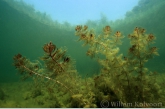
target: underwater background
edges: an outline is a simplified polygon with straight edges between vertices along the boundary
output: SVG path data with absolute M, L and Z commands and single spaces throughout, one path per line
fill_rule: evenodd
M 75 35 L 75 29 L 76 25 L 73 25 L 67 22 L 62 24 L 57 21 L 54 21 L 48 16 L 45 13 L 35 12 L 33 8 L 25 3 L 21 1 L 5 0 L 0 0 L 0 52 L 1 50 L 0 57 L 0 107 L 42 107 L 42 103 L 34 104 L 32 100 L 25 100 L 22 96 L 30 90 L 28 82 L 33 80 L 29 80 L 22 82 L 20 79 L 20 75 L 16 72 L 18 72 L 13 65 L 13 56 L 19 53 L 31 60 L 38 60 L 44 53 L 42 49 L 43 45 L 48 42 L 53 42 L 56 46 L 61 47 L 67 47 L 67 53 L 70 57 L 76 61 L 76 68 L 78 73 L 84 78 L 87 76 L 91 77 L 100 73 L 100 65 L 96 61 L 86 56 L 87 46 L 82 47 L 82 42 L 77 42 L 78 38 Z M 151 60 L 145 65 L 149 70 L 154 71 L 161 73 L 165 73 L 165 53 L 164 49 L 165 45 L 164 41 L 165 39 L 165 11 L 165 0 L 139 0 L 138 5 L 131 10 L 126 13 L 124 19 L 118 19 L 114 21 L 110 21 L 104 14 L 99 21 L 95 21 L 89 20 L 85 23 L 79 25 L 88 25 L 89 28 L 93 28 L 97 33 L 101 32 L 102 28 L 109 24 L 113 31 L 120 31 L 125 37 L 122 41 L 124 42 L 120 46 L 120 52 L 126 55 L 128 51 L 129 45 L 129 41 L 126 37 L 131 33 L 136 26 L 145 28 L 147 33 L 152 33 L 156 38 L 155 45 L 158 49 L 159 56 L 153 57 L 155 58 Z

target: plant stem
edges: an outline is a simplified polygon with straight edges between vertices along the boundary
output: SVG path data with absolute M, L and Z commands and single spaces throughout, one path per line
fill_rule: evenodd
M 38 76 L 43 77 L 47 79 L 55 82 L 66 88 L 68 90 L 73 94 L 74 94 L 74 92 L 70 90 L 67 86 L 60 82 L 60 81 L 52 79 L 52 78 L 45 76 L 33 71 L 26 67 L 27 66 L 22 65 L 23 68 L 32 73 Z

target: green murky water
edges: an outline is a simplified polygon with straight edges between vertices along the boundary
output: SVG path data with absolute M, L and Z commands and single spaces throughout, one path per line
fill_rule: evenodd
M 27 6 L 26 10 L 22 12 L 23 7 L 14 7 L 14 4 L 10 4 L 11 1 L 0 0 L 0 107 L 52 107 L 48 104 L 46 105 L 39 102 L 40 98 L 29 99 L 24 96 L 27 96 L 31 86 L 30 80 L 23 82 L 20 81 L 20 76 L 15 69 L 13 65 L 13 56 L 19 53 L 31 60 L 38 60 L 44 53 L 42 49 L 43 45 L 51 41 L 58 47 L 67 47 L 67 54 L 76 61 L 76 68 L 78 72 L 83 78 L 87 77 L 91 77 L 100 73 L 100 67 L 97 61 L 90 59 L 90 57 L 86 56 L 86 51 L 88 47 L 82 47 L 82 42 L 77 42 L 78 38 L 75 35 L 75 25 L 67 23 L 61 24 L 57 22 L 59 21 L 54 22 L 44 16 L 44 14 L 38 15 L 34 15 L 38 13 L 30 13 L 31 8 Z M 164 42 L 165 38 L 165 13 L 162 11 L 165 10 L 165 1 L 163 0 L 156 1 L 152 0 L 143 0 L 146 2 L 140 2 L 138 6 L 134 7 L 133 10 L 126 13 L 126 18 L 117 20 L 113 22 L 106 19 L 106 16 L 103 16 L 100 22 L 92 21 L 87 21 L 86 23 L 90 28 L 94 28 L 96 32 L 100 32 L 104 26 L 109 25 L 111 26 L 113 32 L 117 31 L 119 30 L 125 37 L 121 46 L 120 44 L 120 52 L 126 55 L 128 51 L 129 45 L 129 41 L 127 37 L 133 30 L 136 26 L 145 28 L 147 33 L 152 33 L 156 36 L 156 40 L 154 46 L 158 47 L 159 56 L 155 56 L 154 59 L 150 60 L 146 65 L 151 71 L 155 71 L 163 74 L 165 71 L 165 54 L 164 50 L 165 44 Z M 27 14 L 29 8 L 29 15 Z

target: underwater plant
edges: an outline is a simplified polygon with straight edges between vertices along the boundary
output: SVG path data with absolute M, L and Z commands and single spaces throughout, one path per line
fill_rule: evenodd
M 103 29 L 103 33 L 100 35 L 96 36 L 94 32 L 94 30 L 89 30 L 88 31 L 87 26 L 81 26 L 79 25 L 75 28 L 76 32 L 76 36 L 79 36 L 79 40 L 83 41 L 85 45 L 89 45 L 89 48 L 86 54 L 91 57 L 97 59 L 97 60 L 100 64 L 102 66 L 100 74 L 94 78 L 96 86 L 100 87 L 101 82 L 104 82 L 103 86 L 108 88 L 106 89 L 109 91 L 102 90 L 98 90 L 103 92 L 105 96 L 110 95 L 107 93 L 113 92 L 121 102 L 126 103 L 132 103 L 131 107 L 136 107 L 135 102 L 139 102 L 140 103 L 145 101 L 146 102 L 153 103 L 158 102 L 162 102 L 162 91 L 158 83 L 157 82 L 156 77 L 157 73 L 155 72 L 151 72 L 146 68 L 144 64 L 155 55 L 159 55 L 157 51 L 159 49 L 156 47 L 152 47 L 151 44 L 155 42 L 153 41 L 156 39 L 154 35 L 145 33 L 145 29 L 136 27 L 133 32 L 134 33 L 127 35 L 130 40 L 131 47 L 129 48 L 127 57 L 122 55 L 124 54 L 119 54 L 119 48 L 117 45 L 123 44 L 122 43 L 121 39 L 124 37 L 119 30 L 115 34 L 111 35 L 111 30 L 110 26 L 105 26 Z
M 61 101 L 55 96 L 57 96 L 55 92 L 58 90 L 58 92 L 57 93 L 61 95 L 60 97 L 66 96 L 67 98 L 66 99 L 72 101 L 67 104 L 59 103 L 60 102 L 54 103 L 54 102 L 48 106 L 45 107 L 87 107 L 89 103 L 92 107 L 97 107 L 91 103 L 91 101 L 86 100 L 84 95 L 88 96 L 94 96 L 90 93 L 87 91 L 91 89 L 90 84 L 87 83 L 87 79 L 85 80 L 81 80 L 81 78 L 77 75 L 77 71 L 74 67 L 74 61 L 70 57 L 66 55 L 66 49 L 61 48 L 59 49 L 51 42 L 46 44 L 43 47 L 45 54 L 41 59 L 44 63 L 44 67 L 40 68 L 40 64 L 42 64 L 38 61 L 34 62 L 32 62 L 28 59 L 20 54 L 15 55 L 13 59 L 14 61 L 14 65 L 21 75 L 23 80 L 27 79 L 29 77 L 33 77 L 34 81 L 34 86 L 35 88 L 31 93 L 30 97 L 34 98 L 39 96 L 43 94 L 41 90 L 47 91 L 45 92 L 49 93 L 49 97 L 48 98 L 46 93 L 46 97 L 43 101 L 43 98 L 39 100 L 38 104 L 42 104 L 43 105 L 47 103 L 44 103 L 45 99 L 50 100 Z M 29 94 L 28 97 L 24 97 L 25 99 L 29 98 Z M 85 93 L 81 91 L 86 90 Z M 77 101 L 78 102 L 80 103 L 78 105 Z M 45 87 L 46 89 L 43 88 Z M 54 93 L 55 95 L 52 94 Z
M 151 46 L 156 38 L 153 34 L 146 34 L 144 29 L 136 27 L 131 35 L 127 35 L 130 40 L 130 47 L 128 50 L 128 54 L 125 56 L 118 51 L 121 49 L 117 46 L 122 44 L 121 38 L 125 38 L 119 30 L 113 34 L 110 26 L 104 26 L 102 34 L 98 35 L 97 36 L 93 29 L 89 30 L 87 25 L 83 26 L 79 25 L 75 27 L 75 35 L 79 37 L 78 41 L 82 41 L 84 42 L 83 46 L 88 45 L 89 49 L 87 50 L 86 55 L 91 57 L 92 59 L 96 59 L 101 66 L 100 74 L 94 76 L 82 79 L 75 68 L 75 62 L 70 57 L 66 55 L 66 49 L 61 48 L 57 48 L 56 45 L 51 42 L 44 45 L 43 48 L 45 55 L 41 59 L 44 64 L 42 67 L 41 62 L 37 61 L 33 62 L 28 59 L 20 54 L 14 55 L 14 65 L 18 70 L 24 79 L 31 77 L 33 78 L 35 86 L 30 96 L 24 98 L 28 99 L 30 98 L 36 99 L 37 103 L 45 107 L 84 107 L 88 108 L 93 107 L 146 107 L 143 105 L 137 105 L 144 102 L 149 103 L 162 103 L 164 99 L 164 91 L 163 91 L 160 83 L 158 82 L 157 77 L 158 73 L 154 72 L 150 72 L 145 66 L 145 63 L 155 55 L 158 55 L 157 48 Z M 161 107 L 162 106 L 148 105 L 146 106 L 151 107 Z M 127 105 L 124 103 L 129 103 L 132 105 Z M 121 103 L 119 106 L 119 102 Z
M 65 88 L 72 93 L 73 93 L 68 86 L 64 85 L 63 83 L 58 80 L 58 77 L 65 75 L 68 75 L 66 76 L 70 77 L 71 73 L 76 74 L 76 70 L 74 68 L 74 63 L 69 57 L 65 55 L 66 52 L 67 51 L 61 48 L 60 49 L 56 48 L 56 45 L 55 45 L 51 42 L 47 44 L 46 43 L 43 47 L 43 51 L 44 49 L 45 55 L 40 59 L 44 61 L 45 65 L 44 64 L 45 69 L 41 68 L 39 68 L 40 64 L 39 61 L 35 62 L 31 62 L 31 61 L 24 57 L 20 54 L 15 55 L 13 59 L 14 59 L 14 65 L 19 71 L 23 76 L 23 79 L 27 79 L 30 75 L 30 77 L 35 75 L 35 76 L 47 79 L 61 85 L 61 86 Z

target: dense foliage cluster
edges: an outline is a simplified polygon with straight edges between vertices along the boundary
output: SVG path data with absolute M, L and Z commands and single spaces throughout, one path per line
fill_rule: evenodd
M 74 66 L 74 61 L 68 56 L 66 56 L 66 50 L 61 48 L 59 49 L 51 42 L 42 46 L 45 53 L 44 57 L 40 58 L 44 61 L 44 65 L 42 68 L 41 62 L 37 61 L 36 62 L 32 62 L 27 59 L 20 54 L 13 57 L 15 66 L 23 76 L 25 78 L 32 77 L 37 85 L 31 93 L 24 98 L 28 99 L 33 98 L 38 100 L 38 104 L 42 105 L 44 107 L 159 107 L 163 106 L 164 96 L 164 92 L 161 81 L 158 81 L 157 77 L 158 73 L 149 71 L 149 69 L 145 67 L 145 63 L 155 55 L 159 55 L 157 52 L 157 47 L 151 45 L 156 38 L 153 34 L 146 34 L 145 29 L 137 27 L 133 30 L 133 33 L 128 35 L 128 37 L 130 40 L 130 47 L 128 50 L 128 54 L 124 56 L 119 52 L 120 48 L 117 46 L 122 44 L 121 38 L 125 38 L 120 31 L 118 31 L 112 35 L 111 26 L 104 26 L 102 34 L 97 35 L 93 29 L 89 30 L 87 25 L 83 26 L 79 25 L 75 29 L 76 33 L 74 34 L 79 37 L 78 41 L 82 41 L 84 42 L 83 46 L 88 45 L 89 49 L 87 50 L 86 55 L 92 58 L 97 60 L 101 67 L 100 74 L 96 75 L 93 77 L 84 78 L 84 79 L 79 76 Z M 153 105 L 149 104 L 145 105 L 136 105 L 136 103 L 156 103 L 160 105 Z M 132 105 L 125 105 L 125 103 L 129 103 Z M 121 103 L 119 106 L 119 102 Z

